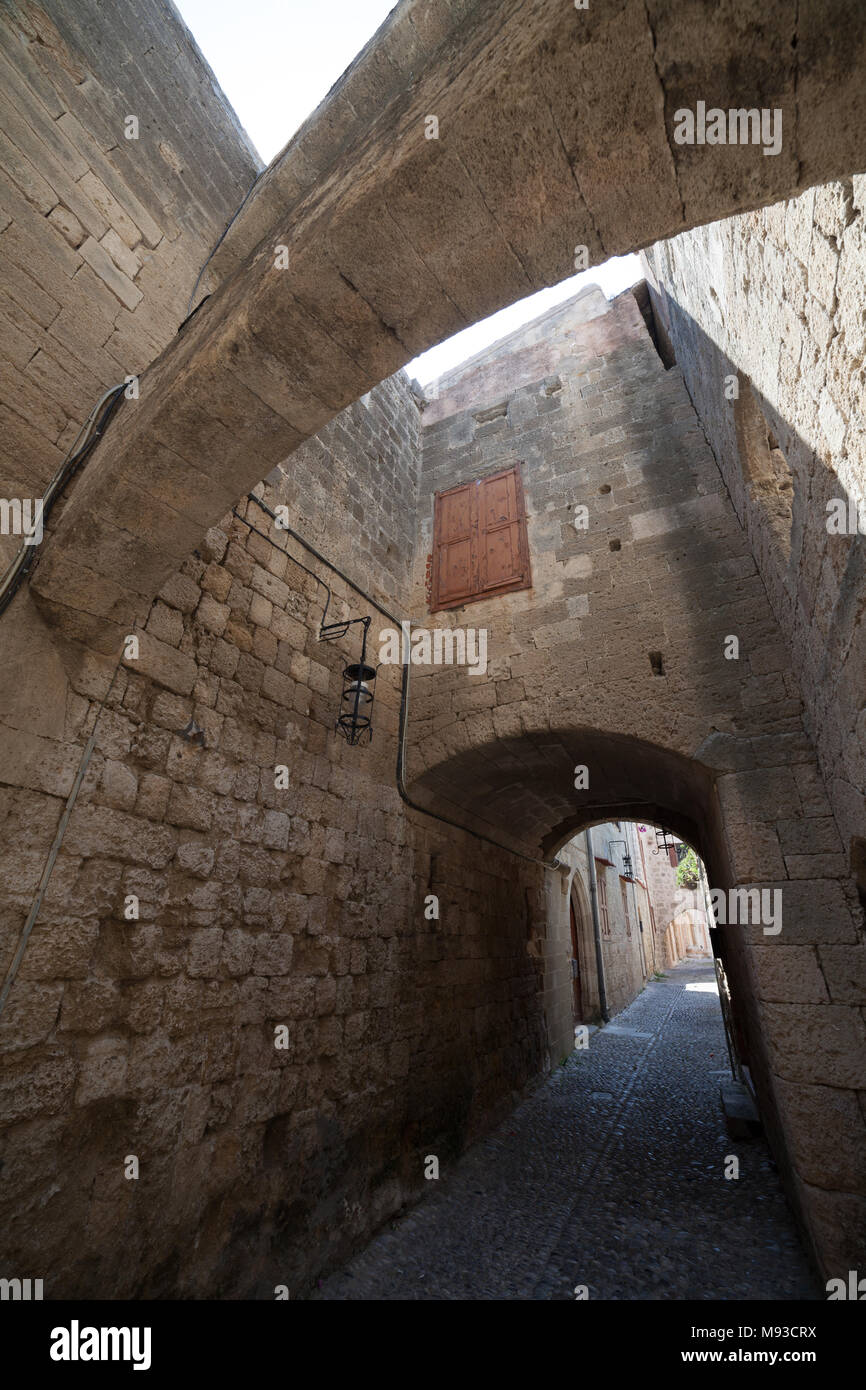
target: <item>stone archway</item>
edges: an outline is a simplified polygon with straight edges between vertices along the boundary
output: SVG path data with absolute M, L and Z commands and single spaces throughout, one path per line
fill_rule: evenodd
M 866 165 L 862 82 L 866 15 L 830 1 L 802 9 L 788 0 L 774 29 L 755 0 L 739 7 L 735 24 L 721 15 L 696 27 L 690 1 L 576 9 L 515 0 L 450 7 L 406 0 L 265 174 L 209 266 L 212 297 L 142 377 L 141 397 L 95 454 L 32 582 L 46 617 L 77 639 L 112 652 L 174 569 L 235 500 L 339 411 L 421 351 L 502 306 L 573 273 L 576 247 L 587 266 L 699 224 L 779 199 Z M 760 145 L 727 145 L 708 166 L 704 149 L 674 140 L 674 115 L 708 92 L 723 110 L 743 108 L 744 93 L 783 115 L 787 138 L 778 157 L 766 159 Z M 840 8 L 845 14 L 845 44 L 835 42 Z M 429 113 L 437 115 L 438 138 L 427 139 Z M 500 79 L 508 72 L 509 102 L 503 107 Z
M 277 668 L 267 627 L 257 659 L 244 617 L 228 643 L 191 630 L 228 622 L 215 597 L 255 570 L 243 524 L 189 555 L 240 496 L 348 404 L 433 341 L 572 271 L 575 246 L 587 247 L 589 263 L 864 166 L 862 67 L 866 15 L 846 16 L 846 45 L 835 43 L 836 5 L 786 6 L 775 34 L 756 2 L 739 7 L 740 24 L 694 28 L 691 4 L 631 3 L 582 11 L 521 0 L 453 6 L 406 2 L 267 174 L 210 265 L 212 296 L 142 376 L 140 400 L 125 407 L 87 465 L 23 595 L 0 628 L 14 693 L 5 711 L 11 822 L 47 853 L 106 682 L 92 652 L 113 654 L 169 579 L 175 603 L 157 611 L 128 695 L 118 695 L 102 728 L 104 785 L 87 788 L 67 849 L 84 864 L 73 929 L 53 923 L 70 979 L 60 1019 L 70 1037 L 43 1059 L 74 1130 L 100 1141 L 111 1133 L 89 1106 L 123 1121 L 132 1081 L 163 1088 L 163 1066 L 179 1091 L 202 1068 L 199 1037 L 184 1052 L 168 1042 L 217 978 L 227 1001 L 250 966 L 214 922 L 220 911 L 262 918 L 261 892 L 206 885 L 209 834 L 267 873 L 288 872 L 302 939 L 292 967 L 325 1020 L 303 1036 L 328 1059 L 340 1053 L 331 995 L 350 978 L 341 948 L 320 992 L 324 883 L 340 880 L 345 834 L 363 794 L 377 829 L 389 818 L 395 858 L 403 859 L 403 813 L 393 786 L 390 748 L 373 792 L 354 768 L 321 768 L 329 678 L 297 573 L 261 536 L 256 562 L 283 566 L 258 577 L 257 613 L 272 611 L 296 647 Z M 733 616 L 757 647 L 778 636 L 746 543 L 708 454 L 678 438 L 696 425 L 682 386 L 638 345 L 639 311 L 626 300 L 597 325 L 593 353 L 624 381 L 630 360 L 657 402 L 664 482 L 624 479 L 642 501 L 609 511 L 592 563 L 606 587 L 594 612 L 563 587 L 587 561 L 563 542 L 563 519 L 531 496 L 530 528 L 551 565 L 536 572 L 535 613 L 513 604 L 486 688 L 418 690 L 433 713 L 411 759 L 413 795 L 539 857 L 596 817 L 658 817 L 699 847 L 716 885 L 782 888 L 787 926 L 779 939 L 731 935 L 731 983 L 778 1152 L 824 1265 L 851 1268 L 861 1210 L 852 1175 L 862 1024 L 847 957 L 858 936 L 842 876 L 808 877 L 811 823 L 828 815 L 789 657 L 774 652 L 773 673 L 718 668 L 719 647 Z M 145 1044 L 108 1031 L 128 1001 L 113 981 L 158 967 L 126 959 L 128 923 L 115 920 L 123 867 L 143 856 L 132 887 L 148 886 L 157 916 L 169 900 L 169 952 L 192 925 L 188 981 L 171 990 L 164 1037 L 154 1025 Z M 672 112 L 710 89 L 723 107 L 742 105 L 742 83 L 782 110 L 797 140 L 779 159 L 731 148 L 715 166 L 670 139 Z M 299 765 L 292 816 L 318 830 L 286 869 L 287 816 L 258 808 L 232 804 L 256 795 L 289 704 L 306 741 L 279 753 Z M 532 991 L 545 968 L 538 871 L 524 867 L 519 895 L 497 851 L 488 878 L 520 909 L 511 925 L 512 977 Z M 475 864 L 441 863 L 416 822 L 419 885 L 453 877 L 452 945 L 476 914 Z M 287 1100 L 267 1076 L 245 1086 L 243 1130 L 259 1123 L 268 1162 L 285 1151 Z M 463 1032 L 447 1075 L 435 1050 L 412 1085 L 422 1139 L 430 1094 L 452 1111 L 470 1047 Z M 83 985 L 92 933 L 101 930 L 105 1036 L 86 1046 L 85 1080 L 76 1093 L 78 1032 L 91 1028 L 92 998 Z M 197 1148 L 188 1187 L 207 1169 L 231 1191 L 259 1192 L 258 1176 L 241 1183 L 233 1133 Z M 25 992 L 36 1017 L 33 1046 L 53 1049 L 58 990 L 40 985 L 59 967 L 47 950 Z M 543 1026 L 534 1015 L 520 1067 L 483 1078 L 486 1113 L 537 1067 Z M 200 772 L 179 742 L 193 713 L 213 730 L 226 721 L 227 750 Z M 276 978 L 277 1011 L 294 1005 L 282 941 L 258 944 L 255 971 Z M 340 922 L 377 914 L 395 934 L 411 913 L 371 892 L 372 907 L 351 899 Z M 222 1042 L 239 1032 L 227 1002 L 208 1041 L 210 1079 L 221 1084 Z M 395 1020 L 390 944 L 377 947 L 376 1005 Z M 466 986 L 475 1038 L 499 1035 L 500 1012 L 478 1007 Z M 407 1015 L 427 1021 L 414 968 L 399 976 Z M 601 491 L 594 457 L 558 509 Z M 219 1198 L 202 1182 L 216 1250 L 225 1238 Z M 389 1034 L 388 1068 L 405 1075 L 407 1038 Z M 244 677 L 215 716 L 206 700 L 240 668 Z M 22 1110 L 38 1093 L 25 1062 L 16 1077 Z M 377 1143 L 396 1134 L 395 1110 L 376 1115 Z M 78 1251 L 90 1197 L 75 1216 L 67 1248 Z M 96 1152 L 76 1169 L 85 1188 L 104 1163 Z M 575 766 L 592 768 L 592 793 L 575 796 Z M 202 1210 L 190 1208 L 171 1230 L 201 1230 Z M 353 1045 L 366 1027 L 361 1006 L 346 1017 Z M 42 860 L 10 919 L 26 916 Z M 439 958 L 440 943 L 418 938 L 419 963 Z M 311 1208 L 328 1164 L 310 1162 Z M 444 999 L 454 992 L 446 970 L 429 969 Z M 139 1245 L 139 1269 L 160 1270 L 163 1262 Z M 109 902 L 99 860 L 109 861 L 117 891 Z M 429 111 L 438 112 L 440 141 L 423 135 Z M 499 79 L 508 71 L 513 105 L 504 113 Z M 255 857 L 247 846 L 250 829 L 270 842 Z M 135 933 L 148 953 L 162 926 Z M 262 1199 L 255 1199 L 249 1228 L 262 1229 Z M 275 266 L 275 244 L 289 248 L 288 269 Z M 815 1134 L 838 1138 L 814 1159 Z M 475 969 L 455 950 L 455 976 Z M 337 1128 L 332 1151 L 353 1155 Z M 362 1122 L 347 1104 L 352 1142 Z M 308 622 L 285 620 L 290 602 Z
M 761 882 L 747 870 L 759 862 L 767 823 L 749 818 L 741 798 L 733 799 L 731 789 L 742 776 L 649 742 L 598 730 L 543 729 L 472 747 L 463 728 L 463 750 L 420 773 L 409 785 L 413 796 L 432 810 L 439 807 L 526 853 L 550 860 L 578 831 L 603 819 L 642 819 L 668 826 L 694 846 L 706 865 L 710 886 L 734 892 Z M 849 1087 L 829 1054 L 815 1056 L 815 1034 L 803 1029 L 804 1013 L 797 967 L 810 943 L 853 931 L 851 913 L 841 894 L 833 901 L 825 885 L 788 881 L 781 888 L 785 914 L 783 929 L 778 935 L 755 922 L 731 923 L 711 933 L 732 990 L 736 1049 L 755 1082 L 767 1131 L 790 1195 L 823 1267 L 832 1268 L 854 1253 L 849 1234 L 833 1226 L 828 1213 L 858 1199 L 853 1192 L 826 1192 L 807 1183 L 800 1165 L 809 1152 L 815 1120 L 809 1108 L 817 1090 L 829 1104 L 822 1123 L 838 1127 L 838 1100 Z M 578 761 L 593 768 L 592 793 L 574 791 L 571 772 Z M 814 903 L 824 897 L 822 919 L 814 918 Z

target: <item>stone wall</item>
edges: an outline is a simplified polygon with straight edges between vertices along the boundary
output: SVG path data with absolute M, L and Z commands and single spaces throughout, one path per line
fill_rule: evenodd
M 269 498 L 273 481 L 279 483 L 279 501 L 288 506 L 292 526 L 316 547 L 326 547 L 329 560 L 346 572 L 364 575 L 364 587 L 388 609 L 400 608 L 400 616 L 408 616 L 414 542 L 415 511 L 420 465 L 420 414 L 416 390 L 402 371 L 336 417 L 269 476 Z M 374 626 L 381 627 L 380 614 Z
M 479 0 L 403 0 L 260 181 L 210 265 L 219 286 L 193 322 L 170 344 L 143 383 L 141 408 L 114 434 L 111 453 L 100 446 L 31 581 L 54 625 L 94 645 L 120 637 L 170 574 L 235 499 L 345 407 L 427 347 L 515 300 L 573 273 L 576 248 L 593 263 L 700 223 L 788 196 L 858 166 L 866 141 L 858 58 L 866 45 L 866 15 L 847 5 L 844 44 L 822 7 L 798 28 L 796 48 L 765 20 L 764 5 L 745 0 L 736 23 L 694 24 L 694 0 L 636 1 L 586 10 L 514 0 L 494 7 Z M 709 89 L 723 106 L 740 107 L 744 91 L 760 91 L 797 134 L 778 158 L 766 159 L 758 146 L 727 146 L 709 169 L 701 151 L 673 139 L 673 112 Z M 516 101 L 503 111 L 502 77 Z M 431 112 L 439 122 L 439 139 L 428 138 Z M 152 459 L 155 440 L 172 454 Z M 104 3 L 106 26 L 120 5 Z
M 14 949 L 74 772 L 97 714 L 96 745 L 33 933 L 3 1015 L 4 1267 L 45 1270 L 47 1296 L 271 1296 L 277 1282 L 299 1293 L 423 1187 L 426 1155 L 447 1163 L 568 1050 L 567 906 L 557 877 L 408 810 L 393 784 L 401 669 L 382 667 L 376 685 L 374 738 L 370 747 L 350 748 L 333 734 L 345 661 L 357 659 L 355 632 L 333 645 L 316 640 L 326 594 L 311 569 L 335 590 L 329 617 L 374 615 L 371 605 L 278 529 L 254 502 L 242 501 L 173 576 L 151 608 L 138 656 L 118 668 L 100 714 L 112 664 L 80 649 L 66 648 L 65 727 L 53 740 L 17 738 L 26 751 L 3 767 L 4 842 L 12 865 L 3 906 L 5 963 Z M 292 524 L 319 523 L 315 541 L 403 613 L 398 573 L 414 501 L 418 411 L 404 377 L 384 384 L 292 460 L 291 474 L 262 488 L 272 506 L 288 503 Z M 358 487 L 361 505 L 351 537 L 343 520 Z M 379 508 L 373 486 L 386 488 L 394 514 Z M 138 1179 L 124 1175 L 131 1154 L 139 1160 Z M 279 766 L 288 768 L 288 788 L 274 785 Z M 430 894 L 438 897 L 438 918 L 425 913 Z
M 30 0 L 5 0 L 0 17 L 0 337 L 0 417 L 3 435 L 0 495 L 40 497 L 93 406 L 107 388 L 143 370 L 168 343 L 187 314 L 190 296 L 204 261 L 262 165 L 175 9 L 153 0 L 110 8 L 110 20 L 99 0 L 59 0 L 46 9 Z M 4 562 L 16 548 L 13 537 L 0 540 Z M 138 138 L 126 139 L 130 115 L 138 119 Z M 209 288 L 206 276 L 197 297 Z
M 628 922 L 623 907 L 618 860 L 608 862 L 608 843 L 623 838 L 624 829 L 611 822 L 592 826 L 592 833 L 597 882 L 603 876 L 607 886 L 608 926 L 606 932 L 600 912 L 600 929 L 607 1009 L 611 1018 L 628 1006 L 644 986 L 651 968 L 645 970 L 638 921 L 635 915 L 632 885 L 628 883 Z M 581 984 L 588 1006 L 587 1013 L 593 1018 L 598 996 L 594 976 L 597 969 L 591 916 L 588 912 L 582 926 L 585 943 L 581 957 L 582 977 Z M 570 865 L 581 883 L 580 903 L 591 903 L 585 839 L 581 834 L 559 850 L 558 856 Z M 636 883 L 637 909 L 644 916 L 647 941 L 649 937 L 649 917 L 644 890 Z
M 10 967 L 91 734 L 95 741 L 40 911 L 2 1013 L 3 1267 L 45 1270 L 46 1296 L 270 1295 L 278 1281 L 297 1293 L 423 1187 L 424 1155 L 434 1152 L 443 1166 L 569 1049 L 567 915 L 559 879 L 408 809 L 395 789 L 399 667 L 379 673 L 373 745 L 351 750 L 333 734 L 345 663 L 357 657 L 357 628 L 333 645 L 317 641 L 326 590 L 310 569 L 335 591 L 328 617 L 407 615 L 420 455 L 418 406 L 402 373 L 336 417 L 256 490 L 271 506 L 286 505 L 291 525 L 371 596 L 367 601 L 230 487 L 218 489 L 231 510 L 140 611 L 139 654 L 118 667 L 114 629 L 90 594 L 83 643 L 52 632 L 26 587 L 3 616 L 4 661 L 0 673 L 0 802 L 6 858 L 0 912 L 0 962 Z M 97 5 L 6 4 L 0 42 L 5 91 L 0 269 L 2 273 L 7 495 L 41 492 L 101 391 L 148 366 L 178 329 L 204 259 L 253 180 L 259 162 L 176 13 L 148 0 L 105 21 Z M 176 434 L 146 448 L 152 522 L 180 504 L 203 516 L 215 500 L 214 480 L 197 471 L 195 496 L 182 501 L 172 472 Z M 125 400 L 107 438 L 114 459 L 131 418 L 148 407 L 146 376 L 140 401 Z M 229 466 L 213 418 L 204 468 Z M 139 140 L 124 139 L 126 116 L 139 116 Z M 288 768 L 288 789 L 276 790 L 275 766 Z M 429 895 L 439 898 L 439 918 L 424 916 Z M 285 1023 L 288 1047 L 275 1048 L 275 1027 Z M 81 597 L 67 575 L 64 603 Z
M 866 1058 L 858 967 L 863 916 L 804 719 L 796 662 L 770 606 L 762 575 L 676 365 L 666 371 L 630 292 L 608 306 L 596 290 L 546 316 L 546 334 L 533 325 L 469 364 L 472 381 L 440 389 L 424 427 L 415 605 L 422 606 L 435 492 L 522 461 L 533 588 L 435 615 L 436 625 L 486 628 L 489 666 L 484 680 L 460 668 L 417 670 L 410 762 L 412 794 L 524 849 L 554 850 L 584 825 L 616 815 L 666 825 L 698 849 L 714 887 L 758 885 L 784 899 L 784 931 L 768 937 L 760 923 L 728 926 L 719 945 L 734 997 L 739 1045 L 757 1080 L 764 1118 L 788 1184 L 824 1266 L 847 1266 L 866 1219 L 859 1151 L 864 1136 L 856 1095 Z M 814 1136 L 831 1129 L 836 1137 L 833 1153 L 817 1155 Z M 589 768 L 589 788 L 575 790 L 574 771 Z M 580 506 L 588 510 L 588 529 L 573 526 Z
M 866 428 L 863 421 L 865 328 L 862 288 L 866 274 L 866 175 L 812 190 L 797 199 L 709 226 L 656 245 L 645 256 L 656 313 L 668 331 L 690 393 L 755 556 L 772 606 L 793 652 L 805 702 L 807 726 L 818 752 L 838 828 L 825 819 L 802 844 L 783 839 L 779 850 L 786 860 L 807 856 L 819 878 L 848 868 L 857 874 L 866 897 L 866 719 L 866 611 L 863 604 L 866 552 L 863 536 L 828 534 L 828 500 L 836 498 L 855 504 L 866 531 Z
M 653 905 L 656 949 L 659 970 L 673 965 L 686 955 L 689 946 L 708 955 L 713 954 L 708 931 L 703 891 L 700 886 L 690 892 L 677 886 L 676 872 L 665 849 L 656 853 L 657 829 L 650 827 L 643 838 L 646 875 Z
M 631 295 L 610 307 L 593 291 L 479 360 L 431 406 L 415 514 L 417 420 L 407 383 L 393 380 L 338 420 L 335 413 L 431 341 L 567 271 L 582 226 L 593 256 L 640 240 L 789 190 L 845 162 L 854 146 L 822 135 L 859 91 L 818 23 L 800 45 L 796 80 L 789 56 L 754 50 L 756 73 L 770 60 L 785 100 L 800 93 L 800 158 L 768 162 L 734 150 L 727 182 L 707 187 L 688 149 L 676 171 L 663 124 L 694 31 L 678 8 L 650 32 L 640 9 L 632 65 L 620 62 L 631 16 L 524 7 L 405 5 L 274 168 L 227 240 L 215 297 L 175 339 L 200 265 L 251 182 L 258 163 L 174 12 L 151 0 L 129 6 L 4 4 L 5 187 L 0 236 L 11 381 L 7 489 L 41 491 L 99 390 L 159 357 L 77 485 L 30 583 L 2 618 L 0 796 L 7 861 L 0 921 L 4 967 L 13 957 L 91 734 L 94 750 L 3 1017 L 4 1265 L 45 1279 L 47 1295 L 270 1295 L 277 1281 L 296 1294 L 422 1187 L 425 1155 L 447 1161 L 568 1048 L 567 892 L 538 862 L 603 811 L 659 813 L 696 842 L 719 884 L 765 880 L 785 887 L 786 937 L 771 944 L 757 930 L 729 933 L 724 946 L 742 1034 L 787 1181 L 826 1269 L 850 1268 L 862 1223 L 862 988 L 855 974 L 860 916 L 801 712 L 800 685 L 762 587 L 769 570 L 758 531 L 743 531 L 684 389 L 682 370 L 663 371 Z M 353 751 L 332 737 L 342 669 L 356 645 L 317 642 L 323 591 L 308 552 L 267 527 L 245 491 L 259 476 L 374 599 L 334 579 L 335 611 L 352 617 L 375 599 L 422 618 L 432 491 L 518 456 L 524 461 L 535 589 L 471 611 L 491 627 L 493 664 L 481 685 L 461 670 L 414 672 L 410 701 L 411 794 L 530 855 L 531 862 L 411 811 L 393 786 L 400 692 L 396 669 L 378 675 L 374 745 Z M 607 131 L 639 75 L 654 129 L 627 133 L 617 169 L 589 152 L 572 94 L 603 60 L 607 86 L 596 129 Z M 548 105 L 531 100 L 505 125 L 491 40 L 526 89 L 559 92 L 554 140 Z M 755 484 L 777 536 L 779 451 L 767 438 Z M 267 238 L 284 225 L 291 208 L 291 265 L 277 271 Z M 572 162 L 581 159 L 593 198 L 575 222 Z M 551 160 L 513 161 L 514 136 L 527 131 Z M 447 144 L 425 140 L 424 115 L 439 98 Z M 717 72 L 733 39 L 723 25 L 703 58 Z M 139 620 L 140 653 L 117 666 L 121 637 Z M 575 797 L 575 764 L 591 767 L 591 794 Z M 732 628 L 744 646 L 739 665 L 722 655 Z M 760 446 L 752 411 L 736 427 Z M 580 504 L 589 506 L 589 532 L 571 525 Z M 139 140 L 125 141 L 128 115 L 140 118 Z M 633 198 L 637 163 L 647 198 Z

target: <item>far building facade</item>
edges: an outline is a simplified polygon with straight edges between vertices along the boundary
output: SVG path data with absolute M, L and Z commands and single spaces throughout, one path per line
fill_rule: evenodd
M 607 1014 L 612 1017 L 628 1006 L 650 978 L 686 960 L 706 959 L 712 955 L 702 865 L 696 879 L 678 882 L 678 870 L 689 849 L 682 841 L 653 826 L 627 821 L 613 821 L 600 824 L 570 841 L 558 857 L 569 865 L 569 906 L 575 1023 L 597 1022 L 602 1015 L 596 940 L 601 942 L 602 972 Z M 599 921 L 594 923 L 593 900 Z

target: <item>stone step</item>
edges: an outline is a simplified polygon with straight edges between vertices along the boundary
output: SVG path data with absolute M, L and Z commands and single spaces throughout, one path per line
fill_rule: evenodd
M 747 1087 L 742 1083 L 729 1078 L 720 1083 L 720 1097 L 728 1134 L 733 1138 L 745 1139 L 755 1137 L 762 1133 L 761 1120 L 753 1099 Z

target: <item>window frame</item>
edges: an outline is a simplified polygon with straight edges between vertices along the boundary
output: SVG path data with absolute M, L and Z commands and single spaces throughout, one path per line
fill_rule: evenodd
M 433 544 L 429 611 L 432 613 L 460 608 L 473 603 L 532 588 L 532 578 L 528 539 L 527 517 L 521 468 L 524 460 L 518 460 L 511 465 L 457 484 L 437 492 L 433 496 Z M 478 514 L 477 494 L 474 490 L 470 502 L 470 524 L 469 528 L 470 560 L 473 582 L 477 587 L 442 601 L 441 596 L 440 558 L 442 550 L 442 500 L 468 488 L 478 488 L 482 485 L 509 476 L 514 476 L 516 516 L 502 525 L 517 525 L 519 555 L 522 562 L 522 574 L 504 583 L 482 587 L 481 537 L 498 528 L 482 528 Z
M 601 921 L 602 936 L 611 937 L 609 910 L 607 896 L 606 867 L 605 861 L 595 858 L 595 868 L 598 902 Z

